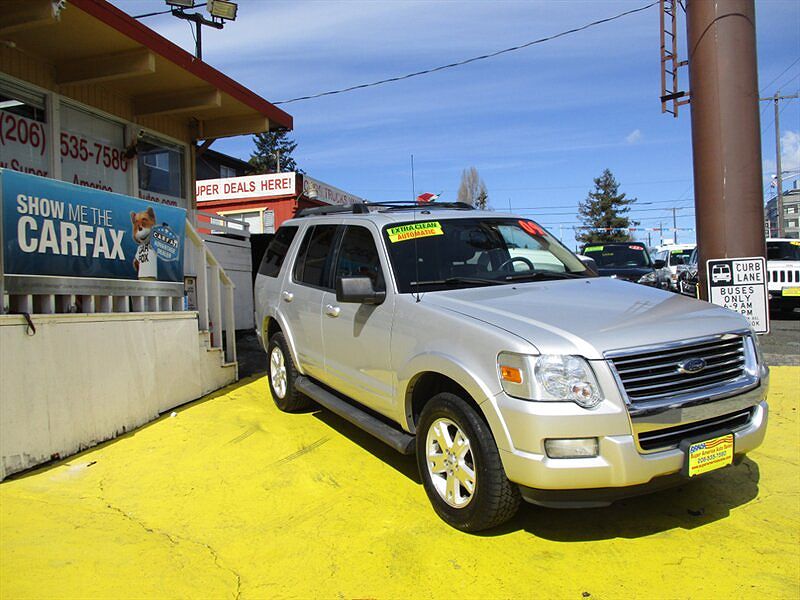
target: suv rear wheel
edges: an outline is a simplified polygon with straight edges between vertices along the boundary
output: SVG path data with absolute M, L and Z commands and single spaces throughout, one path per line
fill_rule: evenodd
M 312 402 L 295 388 L 295 381 L 298 375 L 286 342 L 284 335 L 279 332 L 271 336 L 268 347 L 268 379 L 272 397 L 277 407 L 283 412 L 294 412 L 302 410 L 308 407 Z
M 498 450 L 488 426 L 471 406 L 453 393 L 440 393 L 433 397 L 423 409 L 417 431 L 417 462 L 423 485 L 435 511 L 445 522 L 462 531 L 478 531 L 499 525 L 509 520 L 516 514 L 521 500 L 518 488 L 507 479 L 500 458 Z

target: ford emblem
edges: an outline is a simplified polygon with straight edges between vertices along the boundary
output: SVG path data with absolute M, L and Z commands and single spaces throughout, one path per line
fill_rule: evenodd
M 695 374 L 704 370 L 707 365 L 706 361 L 702 358 L 698 357 L 694 357 L 682 361 L 678 363 L 678 372 L 685 374 Z

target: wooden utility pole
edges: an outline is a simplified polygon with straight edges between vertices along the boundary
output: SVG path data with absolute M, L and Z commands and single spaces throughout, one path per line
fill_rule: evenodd
M 696 223 L 699 258 L 698 270 L 702 298 L 706 299 L 706 263 L 709 259 L 766 256 L 763 226 L 762 168 L 759 118 L 754 0 L 688 0 L 686 8 L 687 42 L 688 46 Z

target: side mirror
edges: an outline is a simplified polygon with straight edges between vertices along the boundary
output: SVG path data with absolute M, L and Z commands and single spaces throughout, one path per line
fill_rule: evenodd
M 589 269 L 596 273 L 598 272 L 597 262 L 592 258 L 586 255 L 578 254 L 577 256 L 582 263 Z
M 666 266 L 666 262 L 662 259 L 658 259 L 653 262 L 654 269 L 661 269 L 665 267 Z
M 383 303 L 386 296 L 386 291 L 375 291 L 373 285 L 372 280 L 368 277 L 344 277 L 336 280 L 336 298 L 338 302 L 349 303 L 356 303 L 376 305 Z

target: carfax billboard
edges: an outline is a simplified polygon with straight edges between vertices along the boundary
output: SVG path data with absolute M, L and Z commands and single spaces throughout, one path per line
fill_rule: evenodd
M 131 197 L 4 169 L 0 169 L 0 191 L 2 203 L 2 220 L 3 266 L 5 275 L 40 275 L 183 282 L 183 264 L 186 210 L 153 203 Z

